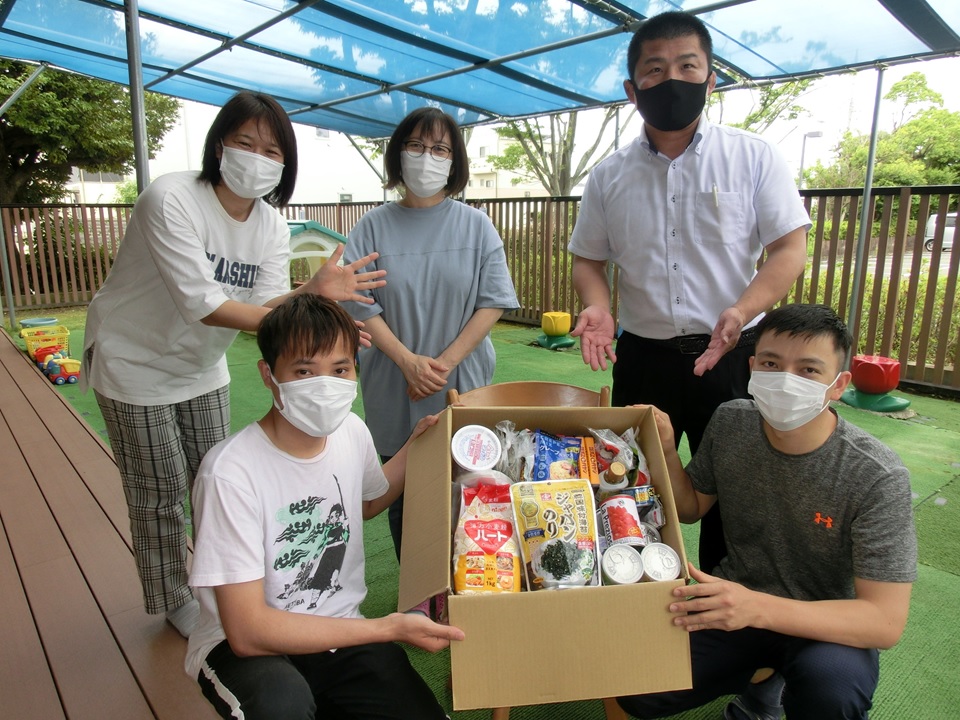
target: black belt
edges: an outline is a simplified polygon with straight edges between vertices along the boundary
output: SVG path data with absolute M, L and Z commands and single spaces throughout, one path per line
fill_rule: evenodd
M 657 339 L 634 336 L 640 343 L 673 350 L 683 354 L 702 354 L 709 346 L 711 335 L 707 334 L 692 334 L 665 339 Z M 737 348 L 755 344 L 756 338 L 755 328 L 750 328 L 742 331 L 735 347 Z

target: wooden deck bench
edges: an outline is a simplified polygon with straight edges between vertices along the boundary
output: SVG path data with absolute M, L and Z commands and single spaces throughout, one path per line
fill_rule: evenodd
M 179 719 L 187 717 L 211 720 L 217 716 L 183 668 L 186 641 L 160 616 L 146 615 L 132 553 L 127 511 L 117 467 L 110 450 L 4 331 L 0 336 L 0 699 L 4 718 Z

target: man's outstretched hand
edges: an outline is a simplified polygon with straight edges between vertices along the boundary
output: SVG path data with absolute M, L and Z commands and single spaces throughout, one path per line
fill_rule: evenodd
M 616 362 L 616 356 L 613 347 L 615 335 L 615 325 L 612 314 L 607 310 L 598 306 L 589 306 L 580 312 L 576 326 L 571 332 L 571 336 L 580 338 L 581 352 L 584 363 L 590 365 L 592 370 L 607 370 L 607 358 L 612 362 Z
M 731 307 L 722 312 L 713 331 L 707 348 L 696 360 L 694 364 L 694 374 L 700 376 L 714 367 L 725 354 L 736 346 L 746 319 L 741 311 L 735 307 Z

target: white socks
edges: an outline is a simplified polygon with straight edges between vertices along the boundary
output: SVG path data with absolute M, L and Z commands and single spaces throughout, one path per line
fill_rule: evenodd
M 180 633 L 184 638 L 188 638 L 197 625 L 199 618 L 199 602 L 194 598 L 185 604 L 175 609 L 166 612 L 166 620 L 172 624 Z

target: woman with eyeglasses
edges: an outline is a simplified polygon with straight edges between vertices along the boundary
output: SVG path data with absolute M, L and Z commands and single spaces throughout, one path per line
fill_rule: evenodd
M 398 124 L 385 150 L 386 189 L 399 189 L 401 199 L 367 212 L 350 233 L 344 257 L 349 261 L 375 252 L 380 254 L 374 267 L 388 271 L 390 284 L 365 293 L 373 299 L 372 304 L 343 303 L 356 320 L 363 321 L 373 343 L 359 352 L 360 380 L 365 418 L 381 458 L 386 461 L 404 444 L 418 420 L 446 407 L 446 389 L 455 388 L 461 393 L 492 383 L 496 356 L 488 333 L 503 313 L 519 307 L 506 262 L 502 240 L 486 214 L 454 199 L 467 185 L 470 164 L 460 129 L 452 117 L 436 108 L 426 107 L 413 111 Z M 390 525 L 398 558 L 401 551 L 402 496 L 389 510 Z

